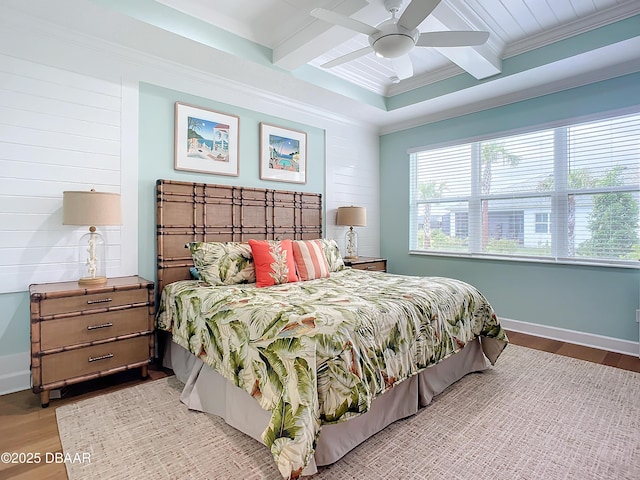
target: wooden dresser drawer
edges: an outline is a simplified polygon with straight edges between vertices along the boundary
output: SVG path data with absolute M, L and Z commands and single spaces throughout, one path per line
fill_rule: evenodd
M 387 261 L 385 258 L 373 257 L 367 257 L 362 256 L 355 258 L 343 258 L 345 266 L 360 270 L 371 271 L 377 271 L 386 272 L 387 266 Z
M 42 321 L 40 325 L 41 331 L 41 350 L 45 351 L 72 345 L 92 342 L 104 339 L 123 336 L 129 334 L 150 331 L 148 307 L 144 306 L 131 309 L 118 310 L 102 313 L 96 313 L 51 320 Z
M 143 336 L 76 349 L 49 355 L 42 356 L 42 381 L 44 385 L 63 380 L 71 380 L 76 377 L 80 377 L 94 373 L 149 360 L 149 336 Z
M 125 290 L 114 292 L 110 292 L 71 296 L 65 296 L 53 298 L 47 298 L 40 303 L 40 316 L 45 317 L 52 315 L 74 312 L 82 312 L 94 309 L 103 309 L 134 304 L 146 304 L 148 300 L 148 294 L 147 289 L 139 289 Z
M 351 268 L 370 271 L 386 271 L 386 261 L 383 260 L 379 261 L 363 263 L 354 263 Z
M 139 367 L 142 378 L 148 377 L 148 367 L 154 356 L 154 283 L 138 276 L 108 278 L 105 284 L 80 286 L 77 281 L 58 282 L 30 285 L 31 354 L 31 374 L 33 392 L 40 394 L 42 407 L 48 406 L 52 389 Z

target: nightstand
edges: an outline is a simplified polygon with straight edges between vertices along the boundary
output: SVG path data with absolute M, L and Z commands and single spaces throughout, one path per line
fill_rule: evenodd
M 31 364 L 33 392 L 40 394 L 42 407 L 49 406 L 50 390 L 130 369 L 141 367 L 142 378 L 146 378 L 148 366 L 154 354 L 154 283 L 137 276 L 109 279 L 106 285 L 81 287 L 75 282 L 66 282 L 30 285 L 31 344 Z
M 356 259 L 347 259 L 343 258 L 344 265 L 356 269 L 372 271 L 379 271 L 386 272 L 386 266 L 387 260 L 383 258 L 375 257 L 366 257 L 360 256 Z

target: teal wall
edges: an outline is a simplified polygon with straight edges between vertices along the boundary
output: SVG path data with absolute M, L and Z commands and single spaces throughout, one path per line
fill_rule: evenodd
M 388 267 L 391 272 L 404 274 L 446 276 L 462 279 L 475 285 L 486 294 L 499 316 L 531 323 L 556 327 L 632 341 L 638 341 L 638 325 L 635 321 L 635 312 L 640 306 L 640 270 L 631 269 L 456 258 L 409 254 L 409 161 L 407 149 L 507 131 L 568 118 L 635 106 L 640 107 L 640 74 L 636 73 L 606 81 L 439 122 L 432 123 L 382 136 L 380 140 L 381 216 L 381 254 L 388 259 Z
M 170 179 L 182 181 L 244 186 L 250 187 L 325 193 L 325 137 L 324 130 L 303 124 L 241 108 L 221 102 L 142 83 L 139 92 L 139 259 L 138 263 L 140 275 L 151 280 L 156 280 L 155 207 L 155 185 L 157 179 Z M 177 101 L 238 116 L 240 141 L 239 154 L 239 177 L 225 176 L 179 171 L 174 170 L 174 104 Z M 259 178 L 259 126 L 261 122 L 307 132 L 307 183 L 303 184 L 265 181 Z
M 0 323 L 0 356 L 22 353 L 30 350 L 30 331 L 29 296 L 28 292 L 18 292 L 12 293 L 0 294 L 0 312 L 2 312 L 2 319 Z

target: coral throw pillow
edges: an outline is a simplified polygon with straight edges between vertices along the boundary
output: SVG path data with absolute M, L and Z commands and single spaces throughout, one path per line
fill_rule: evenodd
M 262 287 L 298 281 L 293 253 L 291 240 L 287 239 L 280 241 L 265 241 L 250 239 L 249 244 L 251 248 L 254 262 L 256 278 L 256 287 Z
M 319 240 L 309 240 L 305 241 L 292 241 L 294 259 L 299 277 L 302 281 L 320 278 L 329 277 L 330 273 L 329 268 L 322 244 Z

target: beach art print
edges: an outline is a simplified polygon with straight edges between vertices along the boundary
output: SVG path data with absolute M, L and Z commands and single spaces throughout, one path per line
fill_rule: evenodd
M 264 180 L 270 180 L 297 183 L 306 183 L 307 143 L 307 136 L 305 132 L 298 131 L 261 123 L 260 128 L 260 178 Z
M 239 118 L 236 116 L 175 102 L 175 146 L 174 169 L 179 170 L 234 176 L 239 176 Z

